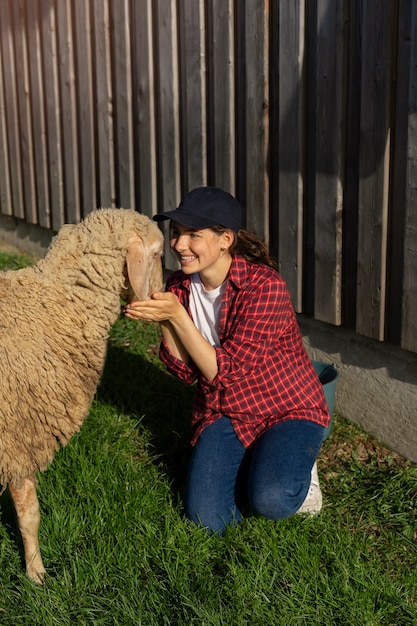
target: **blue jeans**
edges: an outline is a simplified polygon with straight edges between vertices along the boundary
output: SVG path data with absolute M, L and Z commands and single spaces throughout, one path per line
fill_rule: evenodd
M 267 518 L 277 520 L 287 518 L 298 510 L 306 498 L 311 480 L 311 470 L 320 449 L 324 430 L 322 426 L 306 420 L 288 420 L 270 427 L 249 449 L 245 449 L 236 436 L 229 418 L 223 416 L 203 431 L 193 449 L 189 467 L 185 503 L 185 511 L 188 518 L 205 527 L 211 532 L 222 534 L 226 526 L 239 522 L 246 507 Z

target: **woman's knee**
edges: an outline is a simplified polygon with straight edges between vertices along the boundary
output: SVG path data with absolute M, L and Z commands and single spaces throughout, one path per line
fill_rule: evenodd
M 296 512 L 302 505 L 307 495 L 311 479 L 311 469 L 321 444 L 323 428 L 316 424 L 300 420 L 290 420 L 271 427 L 253 446 L 252 459 L 248 482 L 248 497 L 251 508 L 261 515 L 274 520 L 287 518 Z
M 288 518 L 298 510 L 304 501 L 308 491 L 308 484 L 300 484 L 291 486 L 278 483 L 268 483 L 270 484 L 250 488 L 248 494 L 250 506 L 256 513 L 268 519 L 275 520 Z

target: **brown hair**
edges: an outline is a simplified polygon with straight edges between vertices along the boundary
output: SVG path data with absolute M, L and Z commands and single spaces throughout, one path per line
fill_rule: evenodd
M 259 264 L 263 264 L 278 270 L 278 263 L 271 257 L 267 246 L 258 236 L 251 232 L 241 228 L 235 235 L 235 241 L 229 249 L 231 256 L 239 255 L 246 259 L 247 261 Z M 211 229 L 218 234 L 224 233 L 225 228 L 221 226 L 215 226 Z

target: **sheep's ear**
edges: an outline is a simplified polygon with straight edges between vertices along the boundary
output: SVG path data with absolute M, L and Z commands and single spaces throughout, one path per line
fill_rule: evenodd
M 142 239 L 138 235 L 134 235 L 129 240 L 129 246 L 126 258 L 129 282 L 138 300 L 144 300 L 148 295 L 149 287 L 148 264 L 148 254 Z

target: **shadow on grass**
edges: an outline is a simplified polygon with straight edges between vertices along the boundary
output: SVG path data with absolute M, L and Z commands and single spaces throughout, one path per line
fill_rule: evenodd
M 143 357 L 121 347 L 109 344 L 106 363 L 97 394 L 98 399 L 113 406 L 137 419 L 151 433 L 151 442 L 156 460 L 162 463 L 175 493 L 183 495 L 190 452 L 190 424 L 193 388 L 177 380 Z
M 7 489 L 1 496 L 0 519 L 1 524 L 5 527 L 11 527 L 17 533 L 17 527 L 16 516 L 14 506 L 10 494 Z
M 18 527 L 17 519 L 14 505 L 8 489 L 0 496 L 0 523 L 5 530 L 6 534 L 12 543 L 18 548 L 21 567 L 24 568 L 25 566 L 24 551 L 22 537 Z

